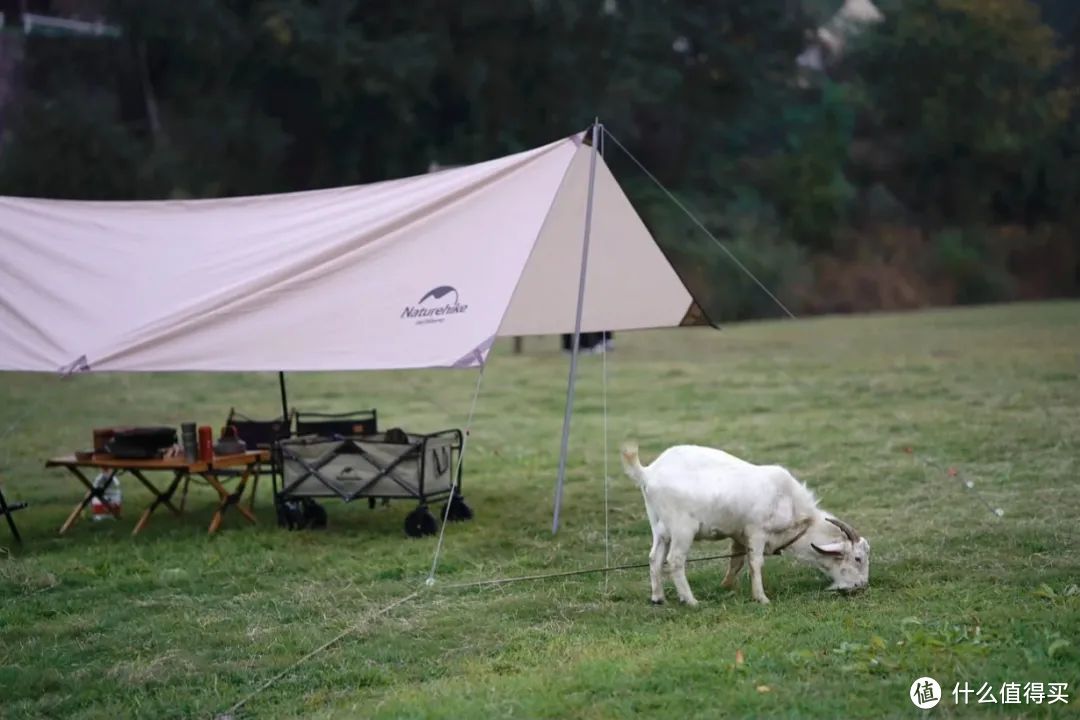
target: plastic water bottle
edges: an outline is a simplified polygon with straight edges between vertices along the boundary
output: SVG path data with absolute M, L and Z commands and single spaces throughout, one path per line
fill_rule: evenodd
M 91 499 L 92 516 L 94 521 L 99 521 L 103 519 L 112 519 L 114 515 L 110 508 L 114 508 L 116 512 L 120 512 L 122 505 L 122 497 L 118 477 L 102 472 L 95 479 L 93 483 L 96 488 L 105 488 L 104 496 L 106 502 L 104 503 L 96 496 Z

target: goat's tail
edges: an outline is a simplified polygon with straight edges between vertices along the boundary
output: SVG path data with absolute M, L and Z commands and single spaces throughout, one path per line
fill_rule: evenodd
M 633 441 L 627 441 L 622 445 L 621 452 L 622 463 L 624 471 L 640 488 L 644 489 L 647 484 L 647 479 L 639 458 L 639 451 L 638 444 Z

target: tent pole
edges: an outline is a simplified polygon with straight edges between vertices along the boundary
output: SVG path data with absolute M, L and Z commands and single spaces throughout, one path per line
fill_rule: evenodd
M 562 434 L 553 516 L 552 533 L 558 533 L 566 467 L 570 427 L 573 405 L 583 308 L 592 217 L 595 177 L 599 138 L 602 131 L 597 117 L 592 127 L 591 140 L 592 151 L 591 155 L 582 254 L 575 321 Z
M 279 381 L 283 416 L 282 417 L 284 422 L 288 423 L 288 408 L 285 379 L 284 371 L 279 371 Z

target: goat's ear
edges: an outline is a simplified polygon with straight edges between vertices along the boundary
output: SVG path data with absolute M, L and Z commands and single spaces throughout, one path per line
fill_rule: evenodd
M 820 554 L 832 556 L 842 556 L 845 545 L 843 542 L 836 542 L 821 546 L 814 543 L 811 543 L 812 548 Z

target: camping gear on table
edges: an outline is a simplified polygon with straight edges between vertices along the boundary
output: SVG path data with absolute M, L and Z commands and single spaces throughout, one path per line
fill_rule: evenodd
M 175 428 L 160 426 L 158 427 L 143 427 L 121 428 L 115 429 L 106 446 L 106 452 L 113 457 L 123 459 L 146 459 L 160 457 L 164 451 L 176 444 L 177 440 Z
M 181 443 L 183 447 L 185 459 L 189 461 L 195 461 L 198 457 L 199 452 L 198 448 L 197 429 L 196 423 L 189 422 L 181 424 Z
M 208 461 L 212 459 L 214 454 L 213 443 L 213 435 L 212 428 L 208 426 L 199 426 L 198 431 L 199 460 Z
M 239 454 L 245 452 L 247 448 L 245 441 L 238 436 L 237 428 L 232 425 L 227 425 L 221 429 L 221 433 L 218 441 L 214 443 L 213 450 L 215 455 L 228 455 Z
M 105 454 L 107 451 L 107 446 L 109 441 L 115 433 L 115 428 L 97 428 L 93 430 L 93 452 L 99 454 Z

